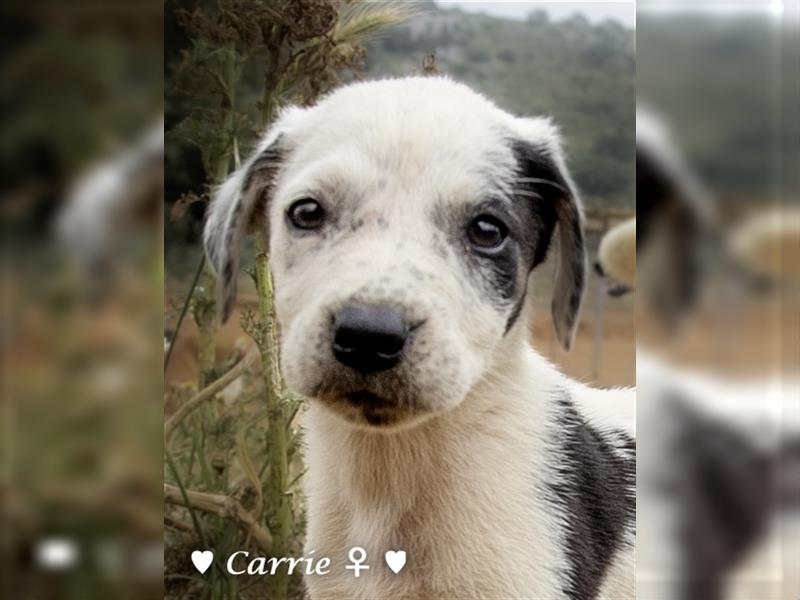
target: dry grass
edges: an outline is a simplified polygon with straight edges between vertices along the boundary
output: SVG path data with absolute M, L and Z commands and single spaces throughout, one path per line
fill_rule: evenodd
M 232 577 L 224 571 L 224 560 L 235 550 L 249 550 L 252 555 L 270 556 L 271 530 L 274 525 L 274 507 L 263 499 L 268 495 L 270 440 L 266 432 L 270 414 L 264 400 L 264 385 L 256 352 L 243 358 L 235 351 L 225 362 L 236 364 L 204 390 L 197 390 L 193 383 L 169 384 L 166 393 L 167 406 L 173 407 L 166 415 L 165 440 L 168 459 L 165 472 L 165 593 L 167 598 L 232 598 L 265 597 L 266 578 Z M 296 528 L 291 533 L 290 554 L 301 554 L 304 532 L 304 509 L 301 496 L 295 488 L 303 469 L 300 450 L 302 442 L 299 431 L 292 423 L 287 429 L 289 468 L 292 484 L 287 490 Z M 216 558 L 214 567 L 200 577 L 189 560 L 192 549 L 213 549 Z M 289 581 L 289 598 L 303 598 L 302 583 L 298 577 Z M 290 397 L 287 409 L 293 417 L 301 408 L 300 401 Z

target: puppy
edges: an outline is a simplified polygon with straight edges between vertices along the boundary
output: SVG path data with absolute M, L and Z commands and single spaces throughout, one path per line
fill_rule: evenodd
M 598 391 L 566 378 L 528 345 L 528 276 L 545 258 L 554 237 L 560 254 L 551 307 L 557 336 L 566 349 L 571 343 L 585 283 L 585 258 L 580 205 L 561 150 L 557 128 L 547 119 L 513 117 L 466 87 L 445 78 L 412 78 L 352 84 L 336 91 L 309 109 L 285 109 L 245 164 L 218 189 L 205 229 L 205 250 L 221 281 L 223 314 L 229 314 L 234 302 L 240 238 L 254 225 L 268 233 L 281 342 L 281 369 L 290 388 L 312 399 L 307 416 L 307 551 L 333 558 L 331 573 L 306 580 L 313 599 L 566 598 L 633 598 L 632 548 L 635 510 L 635 446 L 633 438 L 633 390 Z M 345 566 L 351 546 L 364 547 L 371 568 L 356 578 Z M 407 565 L 395 575 L 383 561 L 385 552 L 405 549 Z

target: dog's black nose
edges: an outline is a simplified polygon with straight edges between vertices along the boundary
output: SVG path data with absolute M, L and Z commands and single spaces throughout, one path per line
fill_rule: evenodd
M 397 313 L 388 309 L 357 306 L 346 306 L 336 315 L 333 330 L 333 352 L 339 362 L 364 374 L 372 373 L 390 369 L 398 363 L 409 333 L 409 327 L 405 320 Z

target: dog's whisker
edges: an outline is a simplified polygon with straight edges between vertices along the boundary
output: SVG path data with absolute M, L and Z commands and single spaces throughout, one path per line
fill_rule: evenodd
M 543 199 L 542 195 L 537 193 L 530 190 L 515 189 L 511 191 L 512 196 L 523 196 L 533 198 L 539 200 Z
M 566 193 L 569 191 L 561 184 L 557 182 L 550 180 L 542 178 L 520 177 L 522 178 L 517 179 L 517 182 L 522 183 L 537 183 L 551 186 L 556 188 Z

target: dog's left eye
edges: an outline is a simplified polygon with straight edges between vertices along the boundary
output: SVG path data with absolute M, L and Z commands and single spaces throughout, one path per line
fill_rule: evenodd
M 499 248 L 505 240 L 508 234 L 508 229 L 503 223 L 494 217 L 487 215 L 481 215 L 472 220 L 467 229 L 467 235 L 470 242 L 473 246 L 486 250 L 493 250 Z
M 311 230 L 320 228 L 324 222 L 325 212 L 321 205 L 316 201 L 312 199 L 306 198 L 297 201 L 291 204 L 287 212 L 288 219 L 293 226 L 299 229 Z

